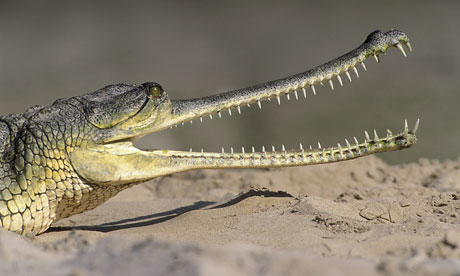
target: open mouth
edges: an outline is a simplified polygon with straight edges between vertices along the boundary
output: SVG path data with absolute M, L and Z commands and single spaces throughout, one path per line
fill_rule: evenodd
M 158 84 L 147 83 L 143 85 L 153 91 L 152 97 L 158 101 L 154 109 L 146 109 L 145 115 L 152 111 L 155 119 L 149 120 L 149 124 L 139 124 L 135 119 L 132 123 L 137 134 L 133 132 L 131 127 L 126 130 L 126 140 L 115 140 L 100 147 L 75 150 L 72 154 L 72 163 L 82 177 L 96 183 L 129 183 L 135 181 L 142 181 L 177 172 L 196 169 L 285 167 L 327 163 L 348 160 L 376 153 L 405 149 L 415 144 L 417 140 L 415 134 L 419 124 L 419 119 L 411 129 L 406 120 L 402 132 L 395 134 L 389 130 L 381 138 L 375 130 L 371 136 L 365 131 L 365 138 L 362 142 L 355 138 L 351 141 L 345 140 L 345 144 L 324 148 L 319 143 L 317 148 L 305 148 L 301 143 L 297 149 L 287 149 L 283 146 L 279 149 L 262 147 L 259 152 L 253 147 L 247 151 L 243 148 L 236 150 L 232 148 L 220 152 L 160 150 L 142 151 L 135 148 L 129 140 L 156 131 L 198 120 L 203 121 L 203 116 L 221 117 L 223 112 L 227 112 L 231 115 L 235 112 L 241 113 L 241 106 L 257 106 L 262 109 L 262 101 L 275 101 L 280 105 L 281 97 L 294 98 L 307 97 L 308 93 L 316 94 L 315 86 L 323 84 L 333 89 L 338 85 L 342 86 L 345 78 L 352 82 L 352 75 L 359 79 L 358 65 L 366 71 L 365 59 L 372 58 L 379 62 L 379 55 L 394 47 L 406 57 L 405 46 L 410 52 L 412 49 L 407 35 L 397 29 L 386 32 L 376 31 L 370 34 L 359 47 L 335 59 L 304 72 L 276 80 L 229 92 L 199 98 L 182 100 L 169 100 Z M 93 166 L 101 169 L 93 170 Z M 101 175 L 101 171 L 108 172 Z
M 397 48 L 406 58 L 407 55 L 403 45 L 411 52 L 412 48 L 407 35 L 397 30 L 391 30 L 385 33 L 378 31 L 371 33 L 362 45 L 346 54 L 326 63 L 302 73 L 277 80 L 253 86 L 248 88 L 196 99 L 173 101 L 173 113 L 177 115 L 178 120 L 172 127 L 188 122 L 193 123 L 194 118 L 203 122 L 203 116 L 209 116 L 212 120 L 215 116 L 222 117 L 221 113 L 226 111 L 230 115 L 236 112 L 241 114 L 241 107 L 256 105 L 262 109 L 262 101 L 275 101 L 280 105 L 282 97 L 298 99 L 302 97 L 306 98 L 308 93 L 316 94 L 315 85 L 328 85 L 333 91 L 337 85 L 343 86 L 344 78 L 352 83 L 352 75 L 359 79 L 358 66 L 367 71 L 365 60 L 372 57 L 376 62 L 380 62 L 379 55 L 385 53 L 391 47 Z M 355 136 L 352 142 L 346 140 L 342 146 L 339 142 L 336 147 L 323 148 L 319 142 L 317 148 L 305 148 L 300 143 L 298 149 L 286 149 L 283 145 L 279 151 L 274 148 L 268 149 L 262 147 L 261 151 L 256 151 L 254 147 L 247 151 L 244 147 L 236 151 L 232 148 L 218 152 L 194 152 L 191 148 L 190 152 L 176 151 L 163 151 L 163 153 L 174 158 L 181 158 L 209 160 L 222 160 L 222 164 L 227 160 L 247 161 L 241 162 L 241 167 L 253 166 L 259 163 L 269 164 L 273 166 L 289 163 L 295 166 L 299 160 L 299 165 L 303 165 L 307 162 L 312 164 L 338 161 L 355 158 L 373 153 L 382 152 L 406 148 L 412 146 L 416 141 L 415 134 L 419 124 L 419 119 L 411 129 L 405 120 L 404 127 L 402 133 L 394 134 L 389 130 L 380 138 L 375 129 L 372 136 L 365 132 L 365 140 L 360 142 Z

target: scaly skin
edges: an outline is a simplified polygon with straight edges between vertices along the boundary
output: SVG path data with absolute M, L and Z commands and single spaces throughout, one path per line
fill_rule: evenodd
M 240 112 L 240 106 L 256 103 L 261 107 L 261 101 L 276 98 L 279 103 L 281 95 L 298 97 L 298 93 L 307 93 L 306 88 L 314 89 L 315 84 L 327 82 L 333 87 L 332 79 L 336 77 L 341 84 L 340 74 L 344 73 L 350 78 L 348 71 L 352 69 L 358 74 L 355 67 L 369 57 L 383 53 L 391 46 L 398 47 L 405 55 L 402 45 L 410 46 L 407 36 L 400 31 L 392 30 L 386 33 L 377 31 L 369 35 L 365 42 L 354 50 L 338 58 L 300 74 L 238 90 L 197 99 L 183 100 L 170 100 L 159 84 L 153 83 L 138 85 L 117 84 L 108 86 L 90 94 L 57 101 L 48 107 L 34 107 L 21 114 L 0 117 L 0 223 L 3 228 L 22 234 L 38 234 L 44 232 L 55 221 L 94 208 L 124 189 L 141 182 L 157 177 L 187 170 L 210 168 L 255 168 L 299 166 L 347 160 L 379 152 L 398 150 L 412 146 L 416 142 L 415 131 L 417 126 L 411 131 L 406 127 L 402 133 L 394 135 L 389 131 L 385 138 L 367 137 L 362 144 L 356 140 L 352 145 L 347 142 L 345 147 L 322 148 L 306 150 L 301 146 L 299 150 L 285 150 L 284 145 L 281 151 L 241 153 L 231 153 L 189 152 L 162 150 L 142 151 L 133 147 L 133 141 L 148 133 L 165 129 L 187 121 L 228 110 L 235 108 Z

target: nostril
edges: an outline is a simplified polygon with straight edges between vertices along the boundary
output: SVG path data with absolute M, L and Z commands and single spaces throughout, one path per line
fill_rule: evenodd
M 368 35 L 365 42 L 371 42 L 379 39 L 384 35 L 382 31 L 378 30 L 377 30 L 373 32 Z

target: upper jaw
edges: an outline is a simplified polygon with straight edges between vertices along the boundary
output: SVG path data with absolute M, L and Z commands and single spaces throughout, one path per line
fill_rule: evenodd
M 345 76 L 351 83 L 353 74 L 359 79 L 358 64 L 367 72 L 364 61 L 372 57 L 378 62 L 380 62 L 379 54 L 385 53 L 389 48 L 394 47 L 401 51 L 404 56 L 406 56 L 403 45 L 410 51 L 413 51 L 408 36 L 402 31 L 393 29 L 386 32 L 376 31 L 369 34 L 363 43 L 353 50 L 328 62 L 298 74 L 256 85 L 246 88 L 199 98 L 180 100 L 170 100 L 166 93 L 154 114 L 150 116 L 148 124 L 139 127 L 135 130 L 131 129 L 126 130 L 126 137 L 114 141 L 122 141 L 127 139 L 134 141 L 146 134 L 182 124 L 197 119 L 203 120 L 203 116 L 208 116 L 212 119 L 216 114 L 221 118 L 221 112 L 225 111 L 232 115 L 236 111 L 241 114 L 241 107 L 256 104 L 262 109 L 262 101 L 276 99 L 277 103 L 281 103 L 281 96 L 292 97 L 297 99 L 302 96 L 306 98 L 308 93 L 316 94 L 315 85 L 327 83 L 334 90 L 337 85 L 334 86 L 334 78 L 342 87 Z
M 172 119 L 169 124 L 170 127 L 182 123 L 207 116 L 213 117 L 216 112 L 220 118 L 221 112 L 226 111 L 231 115 L 235 108 L 240 114 L 242 106 L 256 104 L 261 108 L 261 102 L 267 100 L 276 99 L 280 104 L 282 96 L 299 98 L 299 95 L 306 97 L 308 89 L 312 90 L 312 93 L 316 94 L 316 90 L 315 85 L 327 82 L 333 90 L 334 88 L 333 79 L 336 78 L 339 84 L 343 85 L 343 74 L 351 81 L 350 70 L 359 78 L 357 66 L 360 65 L 367 71 L 364 61 L 373 56 L 378 63 L 380 61 L 379 54 L 386 52 L 389 47 L 396 47 L 406 56 L 403 45 L 407 47 L 409 51 L 413 50 L 405 33 L 397 30 L 391 30 L 384 33 L 380 31 L 376 31 L 368 35 L 365 41 L 355 49 L 337 58 L 318 66 L 304 72 L 276 80 L 256 85 L 246 88 L 195 99 L 179 100 L 172 101 Z

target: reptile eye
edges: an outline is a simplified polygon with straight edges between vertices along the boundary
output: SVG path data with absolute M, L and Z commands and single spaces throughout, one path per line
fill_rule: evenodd
M 146 83 L 142 84 L 146 91 L 148 96 L 151 98 L 157 98 L 161 96 L 164 91 L 160 84 L 156 84 L 158 83 L 148 82 L 150 83 Z
M 159 97 L 160 96 L 162 91 L 161 91 L 159 87 L 156 86 L 151 88 L 150 89 L 149 91 L 151 95 L 155 97 Z

